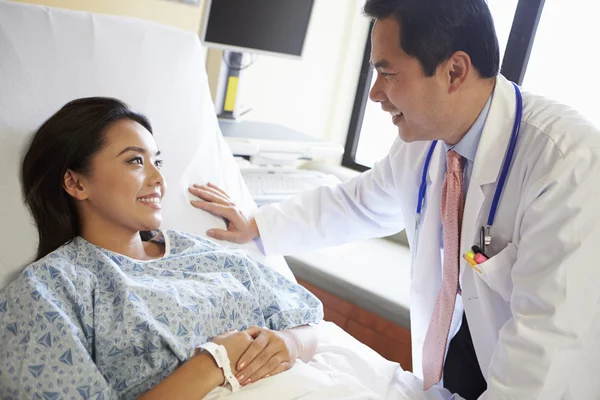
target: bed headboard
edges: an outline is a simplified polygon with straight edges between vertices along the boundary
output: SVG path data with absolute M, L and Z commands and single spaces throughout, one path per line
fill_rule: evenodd
M 37 234 L 28 211 L 23 203 L 19 178 L 20 163 L 32 135 L 43 122 L 67 102 L 79 97 L 106 96 L 119 98 L 150 119 L 158 145 L 165 158 L 164 172 L 169 190 L 163 202 L 164 227 L 204 235 L 208 227 L 225 227 L 221 219 L 190 207 L 187 188 L 190 184 L 211 181 L 227 189 L 234 200 L 247 212 L 255 207 L 231 153 L 221 136 L 209 91 L 202 48 L 195 34 L 137 19 L 63 10 L 0 0 L 0 159 L 2 163 L 0 182 L 0 290 L 34 257 L 37 241 Z M 288 275 L 292 275 L 281 257 L 261 260 L 275 266 Z M 255 244 L 251 243 L 244 247 L 260 258 Z

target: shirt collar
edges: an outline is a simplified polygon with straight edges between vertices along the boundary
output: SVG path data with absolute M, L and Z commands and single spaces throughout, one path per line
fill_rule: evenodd
M 491 105 L 492 96 L 491 95 L 476 120 L 472 126 L 462 139 L 455 146 L 449 146 L 445 143 L 444 143 L 446 151 L 451 150 L 455 151 L 472 163 L 474 162 L 478 146 L 481 136 Z

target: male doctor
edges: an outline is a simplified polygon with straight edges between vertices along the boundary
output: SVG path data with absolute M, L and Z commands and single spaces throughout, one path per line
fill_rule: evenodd
M 413 372 L 424 381 L 425 389 L 438 384 L 467 399 L 600 399 L 598 367 L 600 360 L 600 264 L 596 259 L 600 248 L 600 132 L 575 111 L 560 104 L 525 92 L 519 105 L 520 91 L 499 74 L 499 48 L 490 11 L 484 0 L 366 0 L 365 13 L 376 21 L 372 33 L 371 62 L 378 75 L 369 97 L 387 111 L 399 134 L 388 155 L 369 171 L 334 188 L 321 188 L 275 205 L 264 206 L 248 217 L 241 213 L 223 191 L 212 185 L 192 187 L 191 192 L 204 200 L 193 201 L 194 206 L 229 219 L 228 231 L 208 231 L 213 238 L 244 242 L 260 237 L 266 254 L 289 254 L 366 238 L 389 235 L 406 228 L 413 254 L 411 312 Z M 484 259 L 463 258 L 476 244 Z M 492 209 L 496 210 L 492 225 L 488 223 Z M 511 140 L 518 134 L 514 149 L 510 152 Z M 492 201 L 500 186 L 499 202 Z M 492 239 L 485 248 L 485 235 Z

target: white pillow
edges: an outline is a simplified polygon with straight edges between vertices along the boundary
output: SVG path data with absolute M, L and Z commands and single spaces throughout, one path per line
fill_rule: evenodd
M 19 178 L 21 160 L 32 135 L 42 123 L 67 102 L 76 98 L 92 96 L 107 96 L 119 98 L 150 119 L 158 145 L 165 158 L 164 172 L 169 190 L 164 200 L 164 227 L 204 235 L 208 228 L 225 226 L 221 219 L 191 207 L 187 188 L 190 184 L 210 181 L 226 189 L 234 200 L 247 212 L 255 207 L 235 162 L 220 133 L 209 91 L 202 48 L 196 35 L 176 29 L 136 19 L 69 11 L 0 0 L 0 161 L 0 280 L 0 290 L 34 258 L 37 242 L 37 233 L 29 213 L 23 203 Z M 262 260 L 290 277 L 291 273 L 282 257 Z M 252 243 L 245 246 L 254 256 L 260 258 L 256 245 Z

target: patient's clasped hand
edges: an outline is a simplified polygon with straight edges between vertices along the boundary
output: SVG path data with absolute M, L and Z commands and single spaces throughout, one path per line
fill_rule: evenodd
M 224 383 L 234 388 L 289 369 L 299 357 L 308 362 L 317 350 L 313 328 L 305 325 L 322 321 L 322 305 L 311 293 L 276 272 L 253 261 L 243 253 L 230 250 L 200 237 L 173 231 L 156 231 L 161 223 L 161 200 L 167 188 L 160 170 L 162 162 L 148 120 L 116 99 L 88 98 L 70 102 L 44 123 L 35 135 L 22 164 L 23 194 L 38 227 L 39 246 L 36 260 L 0 293 L 0 398 L 136 398 L 200 398 Z

